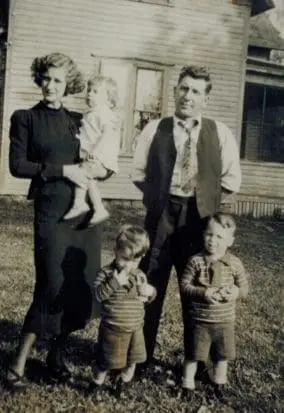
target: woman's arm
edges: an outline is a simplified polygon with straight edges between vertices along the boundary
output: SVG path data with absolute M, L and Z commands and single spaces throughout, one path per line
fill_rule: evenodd
M 54 164 L 45 164 L 32 159 L 30 135 L 32 126 L 29 120 L 29 114 L 27 110 L 18 110 L 11 116 L 10 135 L 9 164 L 11 174 L 16 177 L 23 178 L 33 178 L 40 175 L 44 181 L 56 178 L 61 178 L 63 175 L 63 169 L 62 165 Z
M 29 130 L 30 126 L 28 120 L 28 115 L 27 111 L 22 110 L 14 112 L 11 118 L 10 133 L 9 165 L 11 174 L 16 177 L 23 178 L 32 178 L 40 174 L 42 169 L 42 165 L 40 163 L 28 160 L 29 142 Z
M 47 181 L 55 179 L 66 178 L 72 182 L 80 186 L 87 186 L 89 177 L 85 171 L 77 165 L 65 165 L 45 163 L 41 163 L 36 161 L 30 160 L 32 158 L 29 145 L 31 145 L 30 139 L 31 123 L 29 120 L 29 115 L 27 110 L 21 110 L 14 112 L 11 118 L 10 135 L 9 164 L 11 174 L 16 177 L 23 178 L 33 178 L 39 175 L 43 181 Z

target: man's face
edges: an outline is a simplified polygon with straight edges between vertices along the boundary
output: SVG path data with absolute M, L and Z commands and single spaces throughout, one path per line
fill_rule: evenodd
M 207 85 L 206 81 L 203 79 L 195 79 L 189 76 L 185 76 L 178 85 L 174 88 L 175 101 L 176 109 L 175 114 L 182 119 L 194 117 L 200 114 L 206 106 L 208 99 L 208 95 L 205 90 Z

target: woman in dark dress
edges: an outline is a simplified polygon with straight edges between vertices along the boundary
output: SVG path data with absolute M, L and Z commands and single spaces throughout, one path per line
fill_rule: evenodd
M 34 59 L 31 69 L 34 81 L 42 89 L 43 100 L 29 110 L 17 110 L 11 117 L 10 140 L 10 170 L 13 175 L 20 178 L 32 178 L 28 198 L 34 200 L 34 252 L 36 279 L 33 300 L 25 319 L 17 354 L 7 373 L 7 384 L 13 389 L 21 389 L 27 385 L 23 375 L 27 358 L 36 339 L 46 334 L 53 336 L 52 344 L 47 357 L 47 365 L 49 373 L 54 379 L 68 379 L 70 374 L 62 358 L 62 350 L 71 331 L 83 328 L 91 316 L 93 309 L 91 287 L 100 265 L 101 241 L 102 225 L 89 228 L 80 226 L 81 221 L 63 221 L 62 218 L 71 206 L 74 189 L 74 184 L 86 186 L 88 178 L 78 164 L 79 141 L 76 137 L 80 124 L 80 114 L 69 111 L 62 106 L 64 96 L 82 91 L 84 87 L 83 77 L 72 60 L 67 56 L 57 53 Z

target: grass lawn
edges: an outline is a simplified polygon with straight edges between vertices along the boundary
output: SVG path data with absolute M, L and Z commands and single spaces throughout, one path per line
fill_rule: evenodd
M 230 365 L 230 396 L 227 404 L 222 404 L 215 399 L 206 397 L 206 392 L 199 382 L 194 401 L 190 403 L 176 399 L 179 383 L 183 356 L 182 341 L 182 326 L 178 293 L 175 277 L 172 277 L 169 287 L 159 334 L 156 356 L 161 362 L 152 368 L 147 379 L 136 381 L 126 398 L 119 400 L 108 390 L 98 399 L 92 394 L 86 395 L 85 388 L 91 377 L 91 366 L 94 361 L 94 346 L 97 335 L 98 320 L 91 321 L 85 331 L 76 332 L 70 337 L 66 354 L 66 359 L 76 378 L 73 385 L 51 385 L 44 380 L 44 362 L 46 354 L 46 343 L 39 342 L 32 354 L 27 366 L 27 375 L 32 386 L 23 394 L 13 395 L 6 391 L 3 385 L 6 366 L 16 346 L 22 323 L 32 297 L 34 277 L 32 249 L 32 205 L 17 199 L 1 197 L 0 202 L 0 243 L 1 247 L 0 262 L 0 315 L 0 413 L 43 413 L 47 412 L 68 413 L 148 412 L 155 413 L 171 412 L 228 413 L 232 412 L 245 413 L 280 413 L 282 409 L 280 390 L 280 367 L 284 336 L 282 296 L 283 286 L 282 282 L 284 263 L 284 223 L 256 221 L 238 218 L 238 232 L 233 250 L 243 261 L 251 276 L 251 291 L 247 302 L 239 303 L 237 322 L 237 360 Z M 118 227 L 123 222 L 143 223 L 143 213 L 136 210 L 112 206 L 112 217 L 105 226 L 103 257 L 104 264 L 110 259 L 113 240 Z M 107 382 L 111 384 L 111 377 Z

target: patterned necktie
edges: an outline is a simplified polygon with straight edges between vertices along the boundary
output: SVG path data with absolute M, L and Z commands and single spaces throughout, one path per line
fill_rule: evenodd
M 184 128 L 187 134 L 187 138 L 184 144 L 183 151 L 182 159 L 181 178 L 180 182 L 181 188 L 184 192 L 188 192 L 193 189 L 192 186 L 192 180 L 195 176 L 197 167 L 196 166 L 196 154 L 194 153 L 192 141 L 191 136 L 191 132 L 193 128 L 198 124 L 197 120 L 193 120 L 188 126 L 181 122 L 177 123 Z

